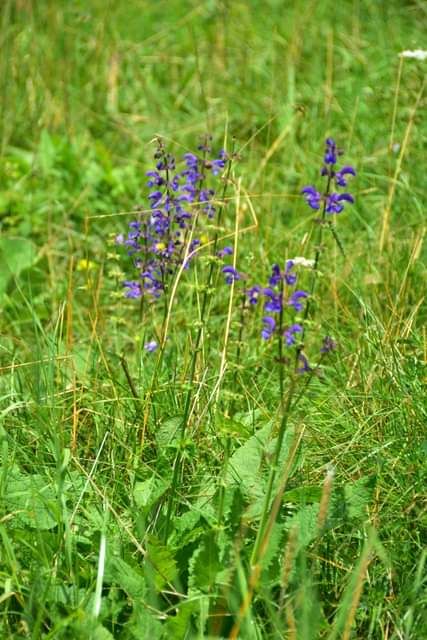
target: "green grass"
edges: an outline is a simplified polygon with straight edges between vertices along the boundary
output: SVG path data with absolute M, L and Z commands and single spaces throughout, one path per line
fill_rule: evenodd
M 425 354 L 424 167 L 425 125 L 423 121 L 425 62 L 398 59 L 399 51 L 424 47 L 425 6 L 419 1 L 218 2 L 3 0 L 0 17 L 0 521 L 0 638 L 116 639 L 197 639 L 201 638 L 419 640 L 427 636 L 426 551 L 426 452 Z M 284 467 L 289 471 L 259 566 L 250 567 L 277 432 L 279 385 L 273 350 L 259 340 L 262 310 L 248 317 L 237 369 L 238 295 L 229 315 L 229 289 L 220 283 L 213 293 L 196 361 L 194 355 L 209 259 L 207 250 L 182 280 L 172 312 L 163 361 L 152 384 L 156 357 L 141 348 L 162 327 L 162 304 L 145 309 L 142 321 L 138 302 L 123 299 L 121 283 L 131 266 L 114 244 L 115 235 L 125 232 L 137 206 L 146 206 L 145 172 L 152 167 L 153 139 L 159 133 L 176 155 L 195 148 L 205 132 L 238 151 L 220 230 L 208 225 L 206 234 L 233 237 L 239 202 L 238 268 L 253 282 L 265 282 L 271 263 L 297 255 L 314 256 L 313 219 L 299 194 L 302 185 L 316 182 L 326 135 L 336 136 L 359 175 L 351 184 L 357 203 L 336 220 L 345 258 L 327 234 L 308 341 L 330 333 L 340 346 L 290 415 L 274 496 Z M 188 396 L 192 400 L 184 440 L 179 437 Z M 232 321 L 224 357 L 227 317 Z

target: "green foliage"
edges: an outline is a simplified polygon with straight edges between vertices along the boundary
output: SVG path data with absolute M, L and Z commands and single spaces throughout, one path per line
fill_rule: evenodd
M 247 594 L 251 599 L 240 622 L 241 640 L 359 638 L 365 640 L 421 640 L 427 636 L 425 617 L 426 441 L 423 228 L 423 94 L 415 111 L 425 62 L 397 58 L 400 51 L 424 46 L 421 27 L 426 13 L 420 2 L 295 3 L 178 2 L 36 2 L 4 0 L 0 10 L 0 336 L 0 638 L 109 640 L 229 638 Z M 177 156 L 194 149 L 208 128 L 216 147 L 234 145 L 240 159 L 234 165 L 222 225 L 207 225 L 207 237 L 219 231 L 221 243 L 232 244 L 237 199 L 239 220 L 237 263 L 245 284 L 265 283 L 270 264 L 312 251 L 312 221 L 298 196 L 302 185 L 316 180 L 324 136 L 334 135 L 357 170 L 355 209 L 336 221 L 345 259 L 328 233 L 306 346 L 326 333 L 336 337 L 340 351 L 324 362 L 290 415 L 273 490 L 274 499 L 298 429 L 305 429 L 263 555 L 257 584 L 251 584 L 251 554 L 262 515 L 280 419 L 276 353 L 259 338 L 262 310 L 247 312 L 241 336 L 237 292 L 228 326 L 228 295 L 220 277 L 209 292 L 208 317 L 196 355 L 195 336 L 200 323 L 208 253 L 182 277 L 172 309 L 163 365 L 142 348 L 148 336 L 158 336 L 165 311 L 159 303 L 142 308 L 121 296 L 121 285 L 132 261 L 117 250 L 114 239 L 136 215 L 134 207 L 147 208 L 145 172 L 152 167 L 153 137 L 160 133 Z M 379 240 L 391 192 L 387 240 L 380 251 Z M 95 588 L 102 576 L 101 609 L 94 618 Z M 323 487 L 325 469 L 336 471 L 326 499 Z M 120 362 L 123 356 L 138 395 L 136 399 Z M 184 438 L 187 390 L 193 391 Z M 101 531 L 106 540 L 105 564 L 100 556 Z M 196 364 L 193 385 L 188 383 L 194 356 Z
M 34 244 L 31 240 L 24 238 L 4 237 L 0 239 L 0 304 L 2 303 L 8 288 L 9 283 L 16 284 L 18 278 L 22 271 L 32 266 L 36 260 L 36 253 Z

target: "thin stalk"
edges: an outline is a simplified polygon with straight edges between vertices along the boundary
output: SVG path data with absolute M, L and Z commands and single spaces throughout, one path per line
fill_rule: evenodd
M 282 277 L 280 280 L 280 294 L 281 304 L 279 318 L 278 345 L 278 352 L 279 374 L 280 405 L 283 411 L 284 393 L 284 378 L 283 355 L 283 316 L 284 294 L 284 282 Z
M 214 270 L 217 266 L 213 259 L 212 260 L 209 269 L 207 282 L 202 301 L 200 317 L 200 324 L 197 333 L 192 357 L 188 387 L 184 408 L 183 416 L 180 433 L 180 446 L 177 452 L 174 463 L 171 489 L 169 493 L 164 538 L 166 542 L 169 535 L 170 524 L 175 498 L 177 484 L 182 464 L 182 451 L 186 432 L 188 425 L 191 405 L 193 397 L 193 388 L 197 361 L 202 337 L 206 322 L 206 315 L 214 274 Z M 225 207 L 224 202 L 229 181 L 232 162 L 230 161 L 228 165 L 221 200 L 221 205 L 218 212 L 218 228 L 220 227 L 223 211 Z M 212 258 L 216 256 L 219 235 L 218 229 L 215 234 L 212 249 Z
M 309 316 L 311 306 L 311 302 L 314 294 L 318 278 L 318 268 L 322 251 L 323 229 L 325 225 L 327 196 L 329 195 L 331 183 L 331 176 L 329 173 L 326 188 L 323 200 L 323 204 L 319 226 L 315 256 L 314 260 L 313 271 L 307 303 L 305 307 L 303 319 L 303 330 L 301 342 L 303 341 L 305 330 L 305 323 Z M 299 351 L 301 351 L 301 347 Z
M 258 559 L 259 550 L 264 536 L 265 529 L 269 514 L 270 505 L 280 457 L 284 436 L 287 426 L 296 386 L 297 375 L 296 371 L 292 376 L 286 399 L 282 412 L 282 417 L 279 429 L 273 460 L 270 471 L 265 498 L 261 519 L 251 557 L 251 566 L 255 565 Z

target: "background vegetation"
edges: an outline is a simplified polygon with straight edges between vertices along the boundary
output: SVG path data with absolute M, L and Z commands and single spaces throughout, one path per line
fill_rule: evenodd
M 329 239 L 318 295 L 319 318 L 341 347 L 292 415 L 292 428 L 301 434 L 301 443 L 255 592 L 240 627 L 240 638 L 325 638 L 420 639 L 427 636 L 425 573 L 427 446 L 423 369 L 427 341 L 422 314 L 426 276 L 422 260 L 425 130 L 421 119 L 426 62 L 398 58 L 399 51 L 424 47 L 426 8 L 423 2 L 328 1 L 127 1 L 5 0 L 1 3 L 0 112 L 0 419 L 0 634 L 2 638 L 233 638 L 240 603 L 247 592 L 248 559 L 257 522 L 256 506 L 268 462 L 270 429 L 277 412 L 278 390 L 271 351 L 259 339 L 260 317 L 250 318 L 239 370 L 227 370 L 218 403 L 208 401 L 218 377 L 228 293 L 221 284 L 196 370 L 193 420 L 184 449 L 185 462 L 171 534 L 164 543 L 164 517 L 199 312 L 195 268 L 183 284 L 142 447 L 141 430 L 154 359 L 140 347 L 158 329 L 159 313 L 154 307 L 141 325 L 138 302 L 123 299 L 121 284 L 130 267 L 113 243 L 147 198 L 145 172 L 152 167 L 153 137 L 159 133 L 177 156 L 196 147 L 201 135 L 212 133 L 217 149 L 234 136 L 240 159 L 233 167 L 233 185 L 239 184 L 241 228 L 258 225 L 239 236 L 239 267 L 254 281 L 265 283 L 271 263 L 310 252 L 311 218 L 299 194 L 302 185 L 316 181 L 325 137 L 333 134 L 358 172 L 355 206 L 338 220 L 345 259 Z M 319 528 L 319 511 L 326 469 L 335 468 L 326 521 Z M 237 190 L 230 190 L 223 234 L 233 233 Z M 231 441 L 234 475 L 224 472 L 224 443 Z M 226 495 L 223 524 L 216 521 L 220 488 Z M 233 323 L 229 358 L 232 363 L 236 337 Z

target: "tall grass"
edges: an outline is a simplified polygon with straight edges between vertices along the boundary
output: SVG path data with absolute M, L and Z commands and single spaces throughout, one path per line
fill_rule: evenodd
M 0 538 L 0 636 L 6 638 L 298 638 L 422 639 L 426 634 L 425 550 L 426 410 L 423 394 L 425 384 L 423 162 L 424 62 L 397 57 L 400 50 L 421 48 L 425 9 L 420 2 L 226 2 L 40 2 L 4 0 L 1 8 L 0 105 L 0 306 Z M 146 305 L 142 317 L 137 302 L 124 299 L 121 284 L 131 268 L 113 240 L 146 204 L 145 172 L 152 167 L 153 139 L 159 133 L 177 157 L 192 149 L 207 131 L 219 146 L 235 137 L 236 158 L 222 193 L 223 215 L 205 227 L 207 243 L 189 271 L 180 275 L 160 363 L 142 347 L 153 335 L 161 335 L 162 312 L 158 305 Z M 333 334 L 340 348 L 313 380 L 289 417 L 271 499 L 262 515 L 280 413 L 278 367 L 271 349 L 259 339 L 262 311 L 240 307 L 239 286 L 248 282 L 265 282 L 271 263 L 298 255 L 312 257 L 318 241 L 299 190 L 304 184 L 316 182 L 325 135 L 335 136 L 358 171 L 355 206 L 338 220 L 344 257 L 331 234 L 326 234 L 313 305 L 316 313 L 307 331 Z M 236 265 L 248 279 L 227 288 L 212 254 L 216 242 L 234 244 Z M 253 554 L 261 519 L 263 530 Z

